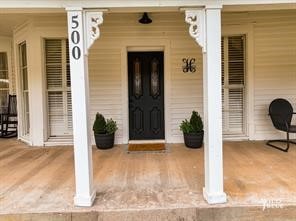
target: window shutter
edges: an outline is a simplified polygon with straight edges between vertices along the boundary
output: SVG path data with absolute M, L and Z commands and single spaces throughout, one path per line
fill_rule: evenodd
M 228 52 L 229 72 L 229 84 L 232 85 L 239 85 L 243 86 L 244 84 L 244 74 L 245 70 L 244 63 L 245 63 L 244 59 L 244 38 L 241 36 L 236 36 L 234 37 L 229 37 L 228 40 Z
M 68 128 L 71 132 L 72 130 L 72 104 L 71 91 L 68 91 L 67 94 L 67 122 Z
M 48 89 L 59 88 L 63 87 L 62 82 L 63 84 L 62 77 L 62 44 L 61 40 L 46 40 L 46 67 L 47 85 Z
M 222 80 L 222 87 L 224 84 L 224 74 L 225 76 L 224 72 L 225 64 L 224 66 L 225 61 L 224 56 L 225 58 L 225 54 L 224 49 L 225 49 L 224 44 L 223 38 L 222 37 L 221 46 L 221 59 L 222 63 L 221 67 L 222 65 L 221 69 L 222 73 L 221 72 Z M 223 86 L 222 89 L 223 91 Z
M 243 109 L 244 107 L 243 103 L 244 101 L 243 97 L 244 91 L 243 89 L 230 89 L 229 92 L 229 132 L 232 133 L 242 134 L 243 133 L 244 125 L 244 113 Z
M 222 40 L 222 88 L 223 88 L 222 92 L 223 98 L 222 97 L 223 107 L 223 131 L 224 135 L 243 135 L 245 131 L 244 120 L 244 113 L 245 75 L 245 36 L 230 36 L 228 37 L 223 37 Z
M 57 137 L 72 134 L 72 118 L 71 95 L 71 91 L 69 59 L 68 52 L 69 50 L 67 41 L 62 39 L 47 39 L 45 42 L 46 73 L 48 100 L 48 115 L 49 137 Z
M 56 135 L 61 134 L 64 130 L 64 119 L 63 100 L 63 96 L 62 92 L 57 91 L 49 91 L 48 94 L 48 112 L 49 122 L 50 134 L 52 135 Z
M 66 42 L 66 83 L 67 87 L 71 87 L 71 83 L 70 72 L 70 60 L 68 54 L 69 56 L 69 48 L 68 39 Z

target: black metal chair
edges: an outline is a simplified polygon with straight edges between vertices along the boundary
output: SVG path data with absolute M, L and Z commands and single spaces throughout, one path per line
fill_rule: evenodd
M 17 135 L 17 123 L 18 125 L 17 116 L 17 104 L 16 95 L 9 95 L 8 104 L 8 108 L 7 106 L 6 112 L 0 114 L 0 136 L 1 138 L 5 138 L 16 137 Z
M 281 131 L 286 132 L 287 138 L 286 140 L 269 140 L 266 144 L 272 147 L 285 152 L 288 152 L 290 145 L 290 143 L 296 144 L 296 142 L 293 141 L 289 139 L 289 133 L 296 133 L 296 125 L 291 125 L 292 118 L 295 113 L 294 114 L 292 105 L 286 100 L 281 98 L 279 98 L 272 101 L 269 107 L 269 114 L 271 118 L 273 124 L 275 128 Z M 287 145 L 285 149 L 275 145 L 274 142 L 283 142 Z

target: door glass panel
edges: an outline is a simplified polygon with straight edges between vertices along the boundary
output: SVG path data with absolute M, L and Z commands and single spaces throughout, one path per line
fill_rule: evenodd
M 23 79 L 23 90 L 28 90 L 28 81 L 27 68 L 26 67 L 22 69 Z
M 160 90 L 159 83 L 159 63 L 157 59 L 155 57 L 152 61 L 151 66 L 151 93 L 152 97 L 156 98 L 159 94 L 159 88 Z
M 30 127 L 29 116 L 29 92 L 23 92 L 24 110 L 23 109 L 24 113 L 24 119 L 25 117 L 23 124 L 24 122 L 24 126 L 23 130 L 24 134 L 25 135 L 29 134 L 30 130 L 29 132 Z
M 5 52 L 1 52 L 0 55 L 0 69 L 1 71 L 6 70 L 8 69 L 7 64 L 7 54 Z
M 25 136 L 29 135 L 30 131 L 30 121 L 29 114 L 30 116 L 29 103 L 29 97 L 28 80 L 27 61 L 26 47 L 26 43 L 24 42 L 19 45 L 20 64 L 20 76 L 21 84 L 22 100 L 21 105 L 22 103 L 22 131 L 21 131 L 23 136 Z
M 5 52 L 0 52 L 0 113 L 6 111 L 8 103 L 9 85 L 8 70 L 7 57 L 7 53 Z
M 137 57 L 134 62 L 134 76 L 133 83 L 134 95 L 137 99 L 138 98 L 142 95 L 142 83 L 141 68 L 141 64 L 139 59 Z
M 21 52 L 20 54 L 21 56 L 21 63 L 23 66 L 27 66 L 27 60 L 26 55 L 27 57 L 26 48 L 26 44 L 21 44 L 20 48 Z
M 6 89 L 10 88 L 9 87 L 9 84 L 8 75 L 7 71 L 0 71 L 0 88 L 1 90 Z

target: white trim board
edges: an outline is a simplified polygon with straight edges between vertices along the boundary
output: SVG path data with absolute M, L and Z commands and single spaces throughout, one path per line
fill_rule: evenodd
M 127 143 L 132 144 L 150 144 L 161 143 L 165 143 L 165 140 L 161 139 L 160 140 L 156 139 L 158 140 L 129 140 L 129 142 Z
M 164 110 L 165 118 L 164 116 L 165 126 L 165 142 L 168 143 L 170 142 L 171 130 L 169 122 L 170 116 L 170 108 L 169 110 L 170 105 L 169 100 L 170 102 L 170 74 L 171 76 L 170 69 L 170 59 L 169 61 L 170 53 L 170 40 L 152 41 L 147 42 L 147 41 L 140 40 L 138 41 L 126 41 L 122 43 L 121 55 L 122 89 L 122 104 L 123 138 L 122 143 L 126 144 L 129 143 L 129 120 L 128 113 L 129 115 L 128 104 L 128 60 L 127 55 L 128 57 L 128 52 L 133 51 L 164 51 Z
M 250 140 L 254 139 L 254 55 L 253 57 L 254 49 L 253 26 L 252 24 L 249 24 L 245 25 L 222 25 L 222 36 L 233 35 L 245 35 L 246 37 L 246 70 L 245 77 L 246 81 L 245 85 L 246 91 L 245 93 L 246 97 L 245 102 L 245 106 L 246 110 L 245 111 L 246 131 L 246 135 Z M 235 136 L 231 137 L 231 138 L 235 139 L 236 137 Z M 226 138 L 230 139 L 230 137 Z M 246 136 L 241 136 L 244 137 Z
M 2 0 L 0 3 L 0 8 L 6 8 L 10 9 L 10 13 L 13 10 L 18 10 L 21 8 L 30 10 L 34 12 L 34 10 L 39 9 L 43 10 L 48 9 L 62 9 L 67 7 L 71 7 L 94 8 L 133 8 L 137 7 L 142 8 L 148 8 L 151 10 L 154 8 L 158 8 L 161 6 L 162 8 L 179 7 L 192 7 L 210 5 L 230 5 L 228 6 L 237 5 L 254 5 L 273 4 L 277 4 L 285 6 L 287 4 L 288 6 L 296 2 L 293 0 L 245 0 L 222 0 L 218 1 L 214 0 L 182 0 L 184 1 L 176 0 L 160 0 L 156 1 L 146 0 L 139 1 L 135 0 L 118 0 L 100 1 L 86 0 L 82 1 L 72 0 L 61 0 L 41 1 L 31 0 L 27 1 L 15 0 Z

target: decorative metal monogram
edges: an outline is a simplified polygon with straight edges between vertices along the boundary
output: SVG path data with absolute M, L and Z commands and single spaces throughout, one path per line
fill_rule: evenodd
M 195 58 L 183 58 L 183 62 L 184 64 L 182 68 L 183 68 L 183 72 L 185 73 L 190 72 L 196 72 Z

